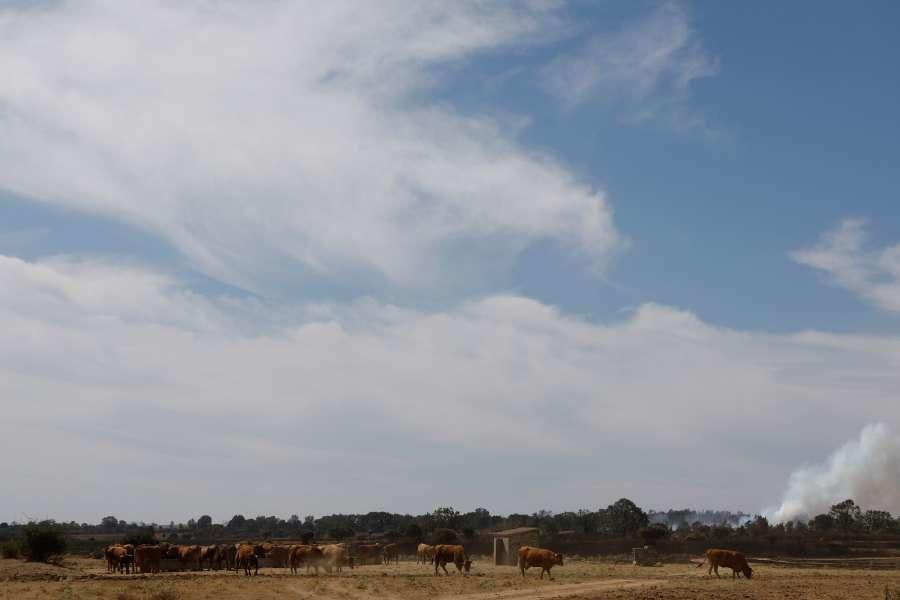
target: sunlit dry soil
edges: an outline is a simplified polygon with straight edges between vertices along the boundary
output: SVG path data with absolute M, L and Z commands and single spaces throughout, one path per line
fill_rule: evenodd
M 62 567 L 31 564 L 13 560 L 0 560 L 0 598 L 30 599 L 47 598 L 76 599 L 108 598 L 113 600 L 238 599 L 311 598 L 353 600 L 393 599 L 434 600 L 457 598 L 464 600 L 547 600 L 559 598 L 676 600 L 699 599 L 758 599 L 765 600 L 826 599 L 843 600 L 884 599 L 886 588 L 900 589 L 900 570 L 878 571 L 834 569 L 796 569 L 758 565 L 753 580 L 708 577 L 705 570 L 686 563 L 647 567 L 574 560 L 554 569 L 555 581 L 539 580 L 535 569 L 523 580 L 515 568 L 493 566 L 486 560 L 476 561 L 471 576 L 457 575 L 435 577 L 432 566 L 408 562 L 390 566 L 365 566 L 336 575 L 292 575 L 283 569 L 263 569 L 257 577 L 247 577 L 230 572 L 176 573 L 126 576 L 106 574 L 103 560 L 67 559 Z

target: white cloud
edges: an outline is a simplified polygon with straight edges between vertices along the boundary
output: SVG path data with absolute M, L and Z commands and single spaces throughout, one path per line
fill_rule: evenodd
M 446 502 L 458 507 L 485 505 L 499 511 L 573 508 L 602 505 L 625 494 L 648 506 L 728 506 L 750 510 L 773 503 L 791 466 L 821 455 L 867 421 L 900 422 L 896 391 L 900 382 L 900 339 L 809 333 L 779 336 L 754 334 L 710 326 L 691 313 L 657 305 L 644 305 L 621 321 L 605 324 L 576 319 L 528 298 L 504 295 L 473 300 L 443 311 L 411 310 L 370 300 L 347 304 L 263 307 L 235 298 L 199 299 L 168 276 L 134 267 L 72 259 L 32 262 L 5 257 L 0 262 L 0 395 L 4 400 L 4 444 L 23 450 L 20 460 L 0 462 L 0 477 L 11 491 L 0 497 L 0 518 L 11 519 L 26 514 L 93 520 L 111 511 L 127 518 L 165 520 L 207 512 L 223 520 L 235 512 L 282 514 L 376 509 L 420 511 Z M 67 488 L 65 497 L 48 492 L 48 480 Z M 261 312 L 272 313 L 264 328 L 253 328 Z M 807 436 L 798 424 L 814 418 L 816 426 Z
M 554 159 L 519 146 L 498 122 L 427 100 L 441 67 L 489 50 L 541 41 L 557 29 L 558 15 L 544 3 L 487 4 L 475 2 L 409 4 L 394 2 L 132 2 L 92 0 L 56 3 L 33 10 L 0 9 L 0 187 L 26 197 L 135 224 L 171 241 L 208 275 L 252 290 L 313 274 L 339 281 L 388 281 L 390 285 L 420 288 L 447 285 L 485 263 L 507 260 L 532 240 L 552 238 L 576 248 L 600 270 L 621 242 L 604 193 L 581 182 Z M 463 265 L 454 250 L 470 253 Z
M 583 103 L 598 101 L 618 106 L 629 120 L 640 122 L 656 120 L 679 129 L 699 127 L 709 129 L 701 115 L 687 106 L 690 83 L 698 79 L 718 74 L 718 61 L 705 52 L 697 34 L 692 28 L 685 10 L 679 2 L 669 2 L 660 5 L 652 14 L 635 21 L 618 30 L 591 36 L 576 53 L 560 56 L 543 70 L 545 88 L 570 108 Z
M 823 271 L 829 275 L 835 284 L 852 292 L 864 300 L 886 311 L 900 312 L 900 244 L 873 250 L 865 249 L 868 236 L 866 230 L 867 222 L 863 219 L 844 219 L 836 229 L 825 233 L 816 245 L 811 248 L 798 250 L 790 254 L 791 258 L 801 264 Z

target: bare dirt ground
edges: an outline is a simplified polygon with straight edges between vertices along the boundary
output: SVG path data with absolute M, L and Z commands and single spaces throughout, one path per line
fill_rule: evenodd
M 61 566 L 31 564 L 13 560 L 0 560 L 0 598 L 31 599 L 60 598 L 65 600 L 103 598 L 114 600 L 253 599 L 297 598 L 301 599 L 384 600 L 554 600 L 558 599 L 771 600 L 843 600 L 884 599 L 886 588 L 900 589 L 900 570 L 799 569 L 757 564 L 753 580 L 708 577 L 705 570 L 688 563 L 649 567 L 571 560 L 554 569 L 555 581 L 541 580 L 533 569 L 523 581 L 515 567 L 495 567 L 485 560 L 475 562 L 471 576 L 434 576 L 433 567 L 407 562 L 389 566 L 366 566 L 333 575 L 292 575 L 285 569 L 262 569 L 258 577 L 247 577 L 230 572 L 176 573 L 126 576 L 106 574 L 104 561 L 69 557 Z

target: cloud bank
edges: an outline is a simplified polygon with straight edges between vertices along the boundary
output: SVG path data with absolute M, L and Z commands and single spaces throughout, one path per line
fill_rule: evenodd
M 704 505 L 711 499 L 735 509 L 765 505 L 788 475 L 785 465 L 802 463 L 810 448 L 833 446 L 847 429 L 879 418 L 895 424 L 900 416 L 894 392 L 900 383 L 900 339 L 885 337 L 836 336 L 812 332 L 777 337 L 710 326 L 686 311 L 647 303 L 621 322 L 591 323 L 519 295 L 493 295 L 437 311 L 410 310 L 370 299 L 347 304 L 274 304 L 246 298 L 197 296 L 169 275 L 135 266 L 68 258 L 29 262 L 2 256 L 0 268 L 0 394 L 4 399 L 5 443 L 11 448 L 30 448 L 28 461 L 2 461 L 0 479 L 17 482 L 0 499 L 0 519 L 43 515 L 92 521 L 107 513 L 152 521 L 205 513 L 224 520 L 236 512 L 287 514 L 378 509 L 421 511 L 443 504 L 511 511 L 601 506 L 626 494 L 645 506 Z M 816 414 L 814 434 L 796 426 Z
M 605 193 L 582 182 L 555 159 L 520 145 L 499 122 L 427 100 L 441 70 L 480 53 L 536 43 L 558 31 L 559 14 L 547 3 L 428 3 L 415 6 L 393 2 L 294 3 L 290 2 L 132 2 L 89 0 L 0 10 L 0 187 L 28 198 L 136 225 L 171 242 L 207 275 L 244 288 L 264 291 L 286 280 L 320 279 L 417 289 L 451 286 L 463 278 L 482 275 L 486 265 L 509 260 L 535 240 L 552 239 L 572 248 L 600 271 L 621 243 Z

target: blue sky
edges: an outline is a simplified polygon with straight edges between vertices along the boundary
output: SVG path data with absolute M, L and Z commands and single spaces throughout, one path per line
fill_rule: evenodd
M 305 510 L 426 510 L 448 500 L 507 511 L 576 508 L 630 495 L 647 506 L 721 506 L 755 511 L 778 503 L 792 469 L 821 460 L 872 421 L 897 426 L 895 349 L 900 347 L 900 213 L 896 188 L 900 159 L 899 6 L 890 2 L 754 4 L 669 2 L 460 5 L 412 10 L 374 3 L 367 8 L 240 3 L 211 7 L 99 2 L 0 5 L 0 158 L 0 246 L 3 320 L 25 342 L 4 349 L 3 391 L 17 423 L 29 436 L 62 432 L 86 459 L 111 448 L 134 455 L 139 474 L 124 489 L 142 490 L 141 476 L 169 468 L 166 458 L 196 450 L 166 435 L 175 425 L 220 448 L 240 448 L 249 458 L 236 468 L 263 490 L 278 484 L 251 469 L 255 459 L 286 460 L 285 468 L 319 469 L 335 460 L 364 482 L 357 458 L 383 452 L 383 477 L 399 489 L 372 499 L 376 507 L 340 503 L 347 491 L 321 474 L 322 491 Z M 0 519 L 41 512 L 62 517 L 112 512 L 87 493 L 66 506 L 36 499 L 48 483 L 11 467 L 2 476 L 21 483 L 21 494 L 0 501 Z M 187 481 L 203 480 L 190 502 L 144 506 L 134 518 L 169 520 L 221 495 L 233 476 L 214 466 L 226 451 L 176 467 Z M 547 460 L 559 497 L 526 488 L 523 507 L 491 501 L 505 481 L 523 484 L 524 473 L 497 446 L 524 444 Z M 699 475 L 679 463 L 728 441 L 747 483 L 723 490 L 724 467 Z M 296 513 L 297 489 L 254 508 L 245 496 L 215 505 L 219 518 L 238 511 Z M 650 414 L 672 424 L 649 433 L 647 461 L 613 465 L 608 456 L 626 451 Z M 433 417 L 418 400 L 433 394 L 449 429 L 437 436 L 426 435 Z M 755 416 L 713 415 L 722 401 L 748 403 Z M 430 456 L 442 457 L 452 482 L 429 481 Z M 497 455 L 473 472 L 447 456 Z M 782 420 L 809 416 L 816 433 L 800 435 Z M 409 503 L 411 476 L 434 491 Z M 880 491 L 889 508 L 900 511 L 900 490 Z M 832 410 L 848 393 L 856 394 L 857 411 Z M 201 419 L 225 395 L 222 422 Z M 33 473 L 52 472 L 50 463 L 35 457 Z M 222 365 L 230 365 L 229 377 L 213 384 Z M 472 374 L 462 387 L 451 374 Z

